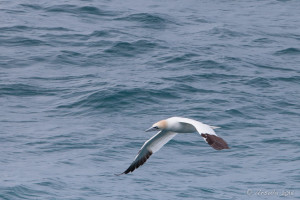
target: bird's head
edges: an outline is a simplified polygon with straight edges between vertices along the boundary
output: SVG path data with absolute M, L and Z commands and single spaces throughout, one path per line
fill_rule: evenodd
M 162 120 L 158 122 L 153 124 L 150 128 L 145 131 L 147 132 L 152 131 L 156 131 L 163 130 L 167 128 L 167 122 L 166 120 Z

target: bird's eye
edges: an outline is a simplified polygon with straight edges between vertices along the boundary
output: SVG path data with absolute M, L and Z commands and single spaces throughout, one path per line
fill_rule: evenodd
M 152 127 L 155 129 L 159 129 L 158 126 L 154 126 L 156 127 Z

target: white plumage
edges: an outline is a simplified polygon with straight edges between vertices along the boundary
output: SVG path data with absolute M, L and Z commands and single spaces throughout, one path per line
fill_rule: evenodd
M 195 120 L 186 118 L 178 117 L 172 117 L 165 120 L 162 120 L 152 125 L 147 131 L 159 130 L 160 131 L 144 143 L 134 160 L 127 170 L 120 174 L 126 174 L 133 171 L 140 166 L 144 164 L 151 155 L 156 152 L 176 135 L 177 133 L 182 134 L 188 133 L 197 132 L 202 136 L 204 140 L 216 150 L 229 149 L 228 145 L 222 138 L 218 137 L 213 129 L 220 127 L 210 126 Z

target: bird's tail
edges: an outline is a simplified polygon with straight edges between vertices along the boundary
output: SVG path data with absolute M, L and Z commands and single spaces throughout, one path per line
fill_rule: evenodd
M 222 127 L 214 126 L 210 126 L 212 129 L 217 129 Z

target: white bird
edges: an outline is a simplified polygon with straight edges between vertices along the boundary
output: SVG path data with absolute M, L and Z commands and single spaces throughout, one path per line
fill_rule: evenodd
M 220 137 L 218 137 L 213 129 L 219 128 L 220 127 L 210 126 L 195 120 L 186 118 L 178 117 L 173 117 L 160 121 L 154 124 L 150 128 L 146 130 L 146 132 L 151 131 L 159 130 L 160 131 L 144 143 L 131 165 L 122 173 L 117 175 L 127 174 L 130 172 L 132 172 L 140 166 L 144 164 L 151 155 L 156 152 L 169 141 L 178 133 L 190 133 L 197 132 L 203 137 L 204 141 L 217 150 L 229 149 L 227 143 Z

